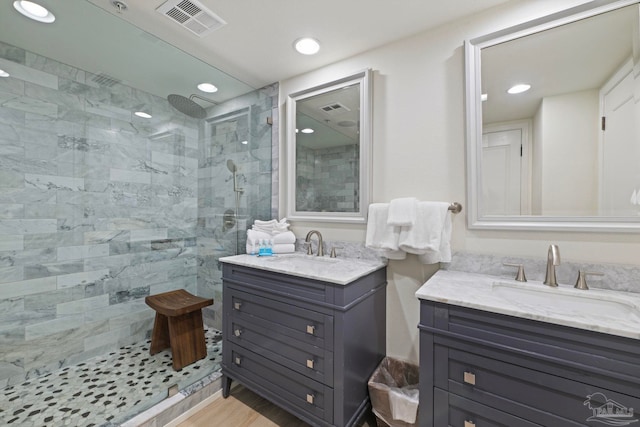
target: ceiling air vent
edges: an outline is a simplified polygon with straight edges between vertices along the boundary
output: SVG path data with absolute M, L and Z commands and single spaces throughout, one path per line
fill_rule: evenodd
M 119 83 L 121 83 L 121 81 L 108 75 L 104 73 L 99 73 L 92 76 L 91 80 L 101 86 L 110 88 Z
M 193 0 L 169 0 L 155 10 L 157 11 L 200 37 L 202 37 L 226 24 L 226 22 L 197 1 Z
M 321 107 L 320 108 L 321 110 L 328 114 L 332 115 L 346 112 L 350 111 L 350 109 L 344 105 L 339 102 L 334 102 Z

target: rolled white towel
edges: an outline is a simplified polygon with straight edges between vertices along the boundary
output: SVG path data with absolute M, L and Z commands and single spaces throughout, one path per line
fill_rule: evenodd
M 295 252 L 295 244 L 274 244 L 273 247 L 273 253 L 276 254 L 282 254 L 291 253 Z
M 274 244 L 294 244 L 296 241 L 296 237 L 294 233 L 290 231 L 286 231 L 278 234 L 275 234 L 272 239 Z

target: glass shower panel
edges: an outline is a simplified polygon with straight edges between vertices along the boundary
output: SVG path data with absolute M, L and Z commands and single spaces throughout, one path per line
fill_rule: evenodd
M 199 260 L 198 277 L 198 295 L 214 298 L 213 312 L 205 316 L 207 323 L 221 329 L 222 279 L 219 258 L 226 256 L 245 253 L 246 241 L 246 230 L 251 227 L 255 219 L 271 219 L 272 211 L 272 137 L 273 131 L 270 119 L 274 114 L 274 109 L 277 105 L 277 89 L 275 85 L 251 93 L 209 110 L 209 118 L 204 120 L 203 138 L 200 145 L 201 150 L 198 180 L 198 256 Z

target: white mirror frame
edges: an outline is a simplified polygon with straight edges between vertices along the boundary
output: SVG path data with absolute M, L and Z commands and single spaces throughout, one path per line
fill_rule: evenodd
M 368 208 L 371 192 L 372 109 L 371 71 L 367 69 L 351 75 L 310 88 L 288 95 L 286 103 L 287 111 L 287 141 L 286 145 L 287 159 L 287 197 L 286 204 L 287 218 L 291 220 L 352 223 L 366 223 Z M 296 103 L 307 98 L 352 85 L 356 83 L 360 85 L 360 105 L 359 180 L 359 212 L 326 212 L 296 211 L 296 205 Z
M 564 217 L 542 216 L 495 216 L 481 215 L 482 173 L 481 157 L 482 133 L 481 68 L 481 49 L 528 35 L 556 27 L 626 6 L 639 3 L 639 0 L 597 0 L 538 19 L 470 40 L 465 42 L 465 79 L 467 167 L 467 220 L 469 229 L 508 230 L 539 230 L 614 232 L 640 232 L 640 217 Z

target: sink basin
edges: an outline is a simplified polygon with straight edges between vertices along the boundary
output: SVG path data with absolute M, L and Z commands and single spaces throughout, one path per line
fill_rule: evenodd
M 640 307 L 616 295 L 605 291 L 579 290 L 569 287 L 550 288 L 546 285 L 529 283 L 520 285 L 506 282 L 493 282 L 491 289 L 491 294 L 523 309 L 529 310 L 533 313 L 552 313 L 557 316 L 567 317 L 572 319 L 590 317 L 596 313 L 598 317 L 618 321 L 630 322 L 628 321 L 640 322 Z

